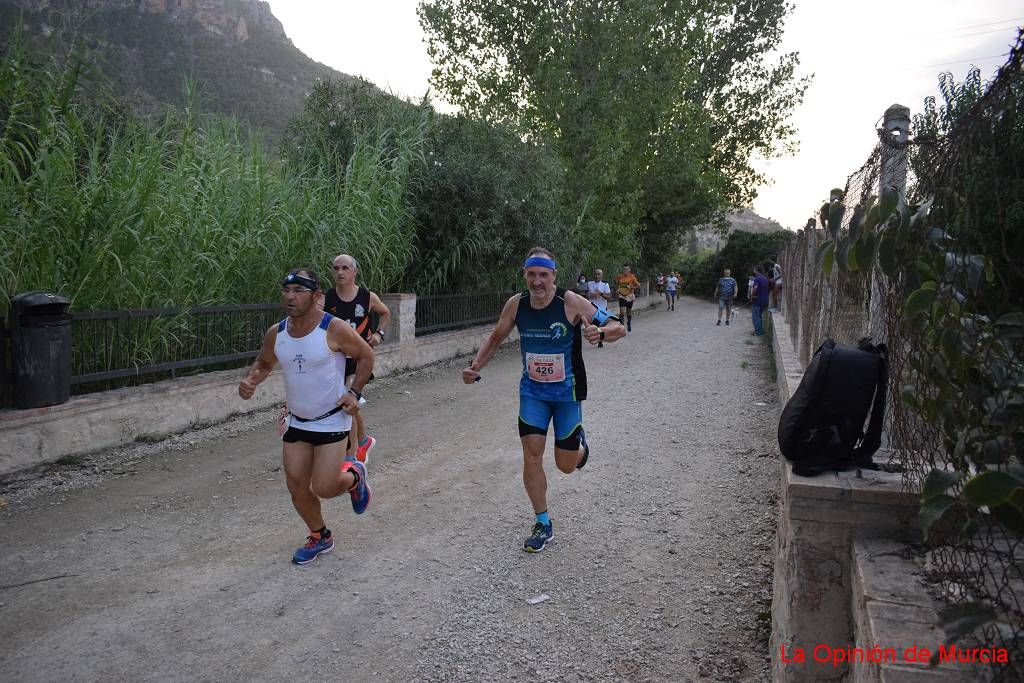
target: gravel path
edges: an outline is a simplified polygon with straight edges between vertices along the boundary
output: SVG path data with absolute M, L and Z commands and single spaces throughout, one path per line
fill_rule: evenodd
M 144 444 L 0 481 L 0 680 L 275 680 L 298 677 L 320 680 L 625 680 L 629 681 L 768 680 L 767 631 L 778 480 L 773 431 L 778 413 L 768 345 L 751 336 L 747 317 L 730 327 L 715 327 L 713 306 L 684 297 L 673 311 L 638 313 L 632 334 L 618 343 L 585 350 L 591 397 L 583 406 L 592 456 L 585 470 L 565 477 L 548 460 L 549 504 L 557 536 L 542 554 L 528 555 L 520 547 L 533 519 L 520 477 L 521 456 L 515 428 L 519 353 L 503 352 L 484 370 L 484 382 L 467 388 L 458 380 L 462 361 L 371 384 L 366 415 L 379 444 L 371 456 L 372 507 L 362 518 L 353 516 L 346 496 L 324 506 L 339 543 L 335 552 L 306 567 L 292 566 L 289 557 L 305 533 L 286 493 L 271 414 L 262 413 L 156 444 Z M 550 598 L 536 605 L 527 601 L 543 593 Z

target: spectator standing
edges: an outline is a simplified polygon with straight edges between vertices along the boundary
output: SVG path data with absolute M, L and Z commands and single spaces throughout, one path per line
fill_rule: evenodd
M 759 265 L 755 267 L 755 275 L 753 289 L 751 311 L 754 333 L 757 337 L 763 335 L 763 315 L 769 304 L 770 286 L 769 279 L 765 276 L 763 267 Z
M 589 284 L 584 272 L 580 270 L 574 289 L 577 294 L 586 298 L 588 296 Z
M 722 322 L 722 313 L 724 309 L 726 313 L 726 326 L 730 325 L 733 301 L 738 289 L 737 281 L 731 277 L 731 271 L 728 267 L 723 270 L 723 277 L 718 280 L 714 296 L 718 301 L 718 319 L 715 325 L 720 326 Z

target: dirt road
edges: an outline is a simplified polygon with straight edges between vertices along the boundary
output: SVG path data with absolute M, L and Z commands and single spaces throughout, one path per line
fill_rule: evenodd
M 712 305 L 683 298 L 675 311 L 638 313 L 632 334 L 618 343 L 585 350 L 591 394 L 583 409 L 593 453 L 587 468 L 568 477 L 558 473 L 548 455 L 549 503 L 557 536 L 543 553 L 531 556 L 520 549 L 533 519 L 520 477 L 521 455 L 516 431 L 518 352 L 499 354 L 475 387 L 460 384 L 461 362 L 370 385 L 366 413 L 371 432 L 380 440 L 369 464 L 374 503 L 363 517 L 353 516 L 347 496 L 324 505 L 338 548 L 305 568 L 289 562 L 306 532 L 290 504 L 280 468 L 279 444 L 270 414 L 46 471 L 0 484 L 0 681 L 139 680 L 590 680 L 767 680 L 767 616 L 778 482 L 773 430 L 778 413 L 768 348 L 742 314 L 732 327 L 715 327 Z M 542 593 L 551 598 L 533 606 L 527 600 Z

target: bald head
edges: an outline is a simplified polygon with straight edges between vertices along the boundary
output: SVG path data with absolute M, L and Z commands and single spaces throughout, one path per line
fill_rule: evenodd
M 345 265 L 353 271 L 358 271 L 358 264 L 356 260 L 353 256 L 346 254 L 338 254 L 333 261 L 333 265 L 336 267 L 340 265 Z
M 347 254 L 340 254 L 333 260 L 332 269 L 336 285 L 340 289 L 346 288 L 355 284 L 356 275 L 358 271 L 358 264 L 355 258 Z

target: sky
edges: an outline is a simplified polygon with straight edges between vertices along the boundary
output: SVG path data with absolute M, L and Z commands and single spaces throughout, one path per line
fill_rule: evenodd
M 1024 25 L 1024 4 L 1017 0 L 847 0 L 796 0 L 780 50 L 800 52 L 801 74 L 814 76 L 803 102 L 792 114 L 798 151 L 783 158 L 753 161 L 770 181 L 759 189 L 753 210 L 792 229 L 800 228 L 828 196 L 829 188 L 844 185 L 848 175 L 861 166 L 877 140 L 875 130 L 885 109 L 895 102 L 910 107 L 912 115 L 922 110 L 925 96 L 938 94 L 938 75 L 947 70 L 961 81 L 972 64 L 981 68 L 982 77 L 991 79 L 1013 42 L 1017 26 Z M 418 0 L 268 0 L 295 45 L 312 58 L 342 72 L 363 77 L 395 95 L 418 100 L 428 91 L 431 68 L 416 11 Z M 434 96 L 435 106 L 444 111 L 452 111 Z

